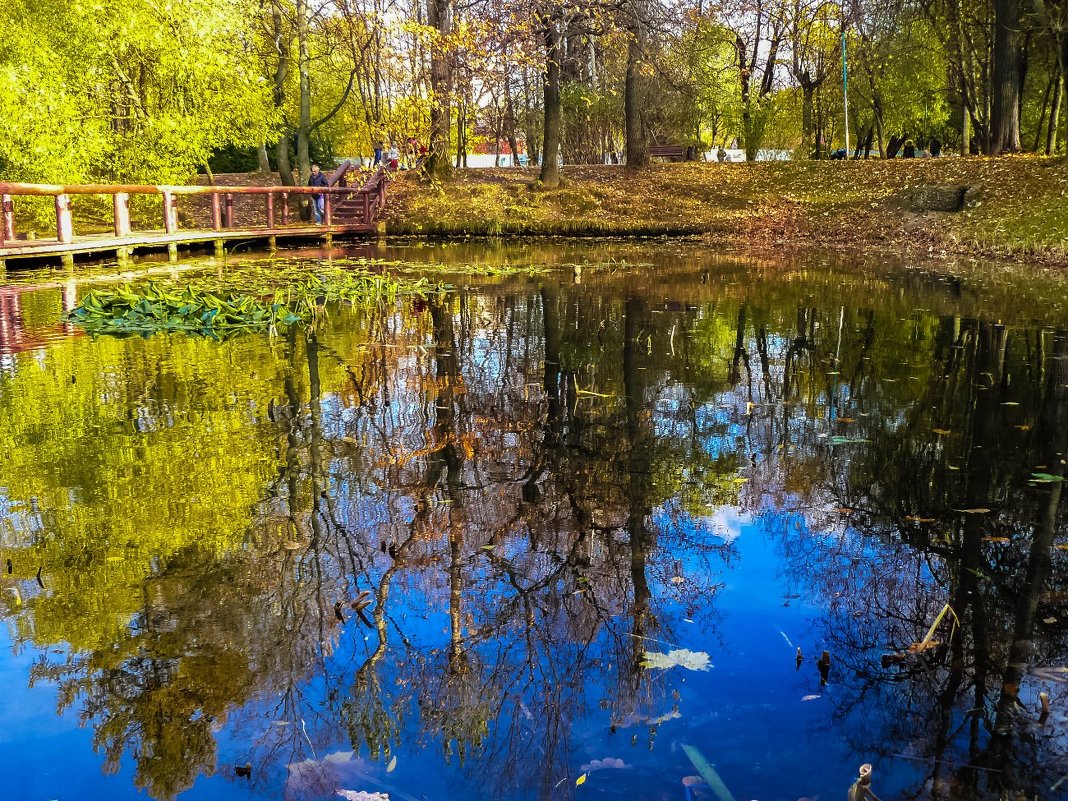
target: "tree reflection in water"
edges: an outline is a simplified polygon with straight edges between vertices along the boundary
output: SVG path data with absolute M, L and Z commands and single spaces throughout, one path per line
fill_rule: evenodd
M 740 557 L 738 547 L 714 522 L 723 508 L 742 510 L 777 542 L 785 575 L 816 606 L 838 693 L 831 725 L 860 754 L 878 754 L 877 776 L 911 760 L 900 789 L 904 797 L 993 798 L 1007 790 L 1043 795 L 1067 772 L 1063 684 L 1028 671 L 1065 662 L 1061 481 L 1027 482 L 1033 474 L 1064 475 L 1068 339 L 991 288 L 978 296 L 936 278 L 705 261 L 620 277 L 587 269 L 583 285 L 549 274 L 533 282 L 476 282 L 426 300 L 334 312 L 317 331 L 219 344 L 176 339 L 54 341 L 37 364 L 21 359 L 1 382 L 4 548 L 14 563 L 1 597 L 18 646 L 41 650 L 29 681 L 58 685 L 60 710 L 77 709 L 110 771 L 127 755 L 136 767 L 135 784 L 154 797 L 170 799 L 217 770 L 221 738 L 236 764 L 251 763 L 251 786 L 265 796 L 318 797 L 341 785 L 422 797 L 381 767 L 414 749 L 439 752 L 443 772 L 488 798 L 555 797 L 572 789 L 590 725 L 614 748 L 660 748 L 655 736 L 685 702 L 670 673 L 642 668 L 645 652 L 716 644 L 720 591 Z M 961 623 L 938 629 L 939 647 L 883 665 L 881 658 L 918 642 L 947 602 Z M 1039 724 L 1035 705 L 1041 687 L 1053 694 L 1053 715 Z

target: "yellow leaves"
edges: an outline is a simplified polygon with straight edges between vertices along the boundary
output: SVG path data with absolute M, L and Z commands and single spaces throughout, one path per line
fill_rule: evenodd
M 581 786 L 586 782 L 588 777 L 588 773 L 584 773 L 577 778 L 575 782 L 576 786 Z
M 937 428 L 933 428 L 932 432 L 940 436 L 949 436 L 952 432 L 947 429 Z

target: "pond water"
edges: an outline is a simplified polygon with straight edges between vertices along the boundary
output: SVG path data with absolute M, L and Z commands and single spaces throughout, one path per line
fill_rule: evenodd
M 843 799 L 862 762 L 873 764 L 873 790 L 884 799 L 1068 798 L 1068 519 L 1061 493 L 1068 439 L 1068 280 L 1039 270 L 988 266 L 930 267 L 815 255 L 776 259 L 724 256 L 699 245 L 577 244 L 393 246 L 370 255 L 462 267 L 442 293 L 331 311 L 316 329 L 215 340 L 179 335 L 89 338 L 63 322 L 63 311 L 109 270 L 15 275 L 0 299 L 0 749 L 5 799 L 318 799 L 386 796 L 393 801 L 563 799 L 721 801 Z M 182 264 L 194 274 L 248 269 L 235 262 Z M 539 269 L 501 277 L 486 267 L 511 262 Z

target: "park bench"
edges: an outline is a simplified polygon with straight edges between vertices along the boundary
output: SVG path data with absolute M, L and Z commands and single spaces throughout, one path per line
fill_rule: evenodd
M 686 158 L 687 148 L 681 145 L 655 145 L 649 147 L 649 156 L 681 161 Z

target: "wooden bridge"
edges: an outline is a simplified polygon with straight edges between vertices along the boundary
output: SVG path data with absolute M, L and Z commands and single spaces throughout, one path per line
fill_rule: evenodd
M 353 164 L 347 161 L 328 177 L 329 187 L 262 186 L 47 185 L 0 182 L 0 266 L 11 259 L 57 259 L 72 263 L 75 254 L 114 254 L 122 261 L 135 250 L 166 250 L 175 259 L 180 246 L 213 245 L 220 252 L 228 241 L 262 241 L 272 249 L 283 239 L 316 239 L 331 242 L 334 236 L 365 235 L 377 230 L 376 222 L 386 202 L 387 173 L 381 167 L 357 187 L 346 186 L 348 177 L 360 175 Z M 39 237 L 29 232 L 22 234 L 16 229 L 15 204 L 19 198 L 54 198 L 55 237 Z M 71 206 L 73 197 L 110 198 L 111 230 L 76 233 Z M 136 228 L 131 224 L 131 200 L 146 206 L 139 196 L 159 196 L 157 210 L 160 227 Z M 299 213 L 310 196 L 324 196 L 323 224 L 300 220 Z

